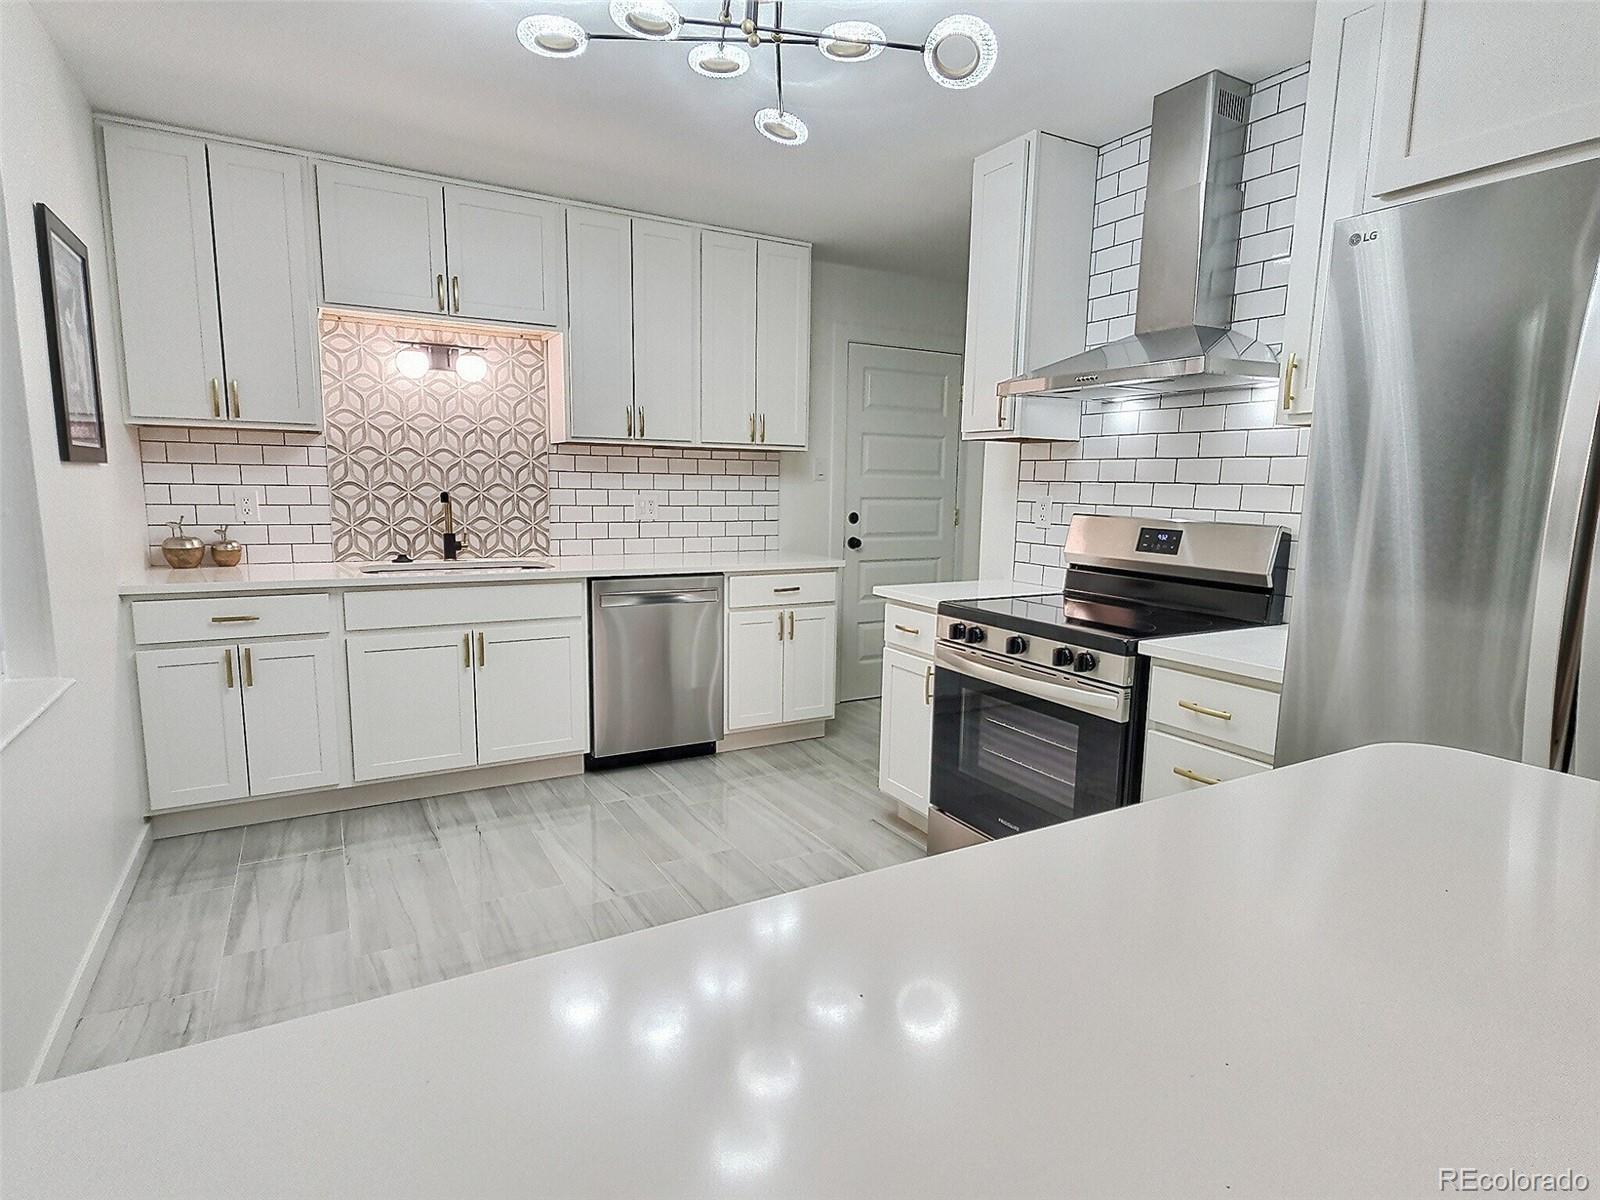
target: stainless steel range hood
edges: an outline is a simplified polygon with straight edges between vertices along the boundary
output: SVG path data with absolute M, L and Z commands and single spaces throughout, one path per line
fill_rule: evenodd
M 1220 72 L 1212 72 L 1158 95 L 1154 101 L 1134 333 L 999 384 L 999 396 L 1068 397 L 1078 400 L 1126 399 L 1228 387 L 1258 386 L 1279 376 L 1279 362 L 1269 346 L 1230 328 L 1242 202 L 1241 181 L 1250 90 L 1248 84 Z

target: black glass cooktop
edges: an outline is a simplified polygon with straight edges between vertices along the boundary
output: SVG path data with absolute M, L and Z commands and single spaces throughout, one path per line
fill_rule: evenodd
M 1216 615 L 1070 593 L 940 603 L 938 614 L 969 623 L 992 625 L 1029 635 L 1117 653 L 1133 653 L 1140 640 L 1187 635 L 1250 626 L 1251 622 Z

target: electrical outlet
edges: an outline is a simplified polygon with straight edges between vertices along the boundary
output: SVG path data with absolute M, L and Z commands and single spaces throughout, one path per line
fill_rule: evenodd
M 1050 504 L 1046 501 L 1034 501 L 1033 506 L 1033 523 L 1035 527 L 1042 529 L 1048 528 L 1050 524 Z
M 265 498 L 259 488 L 238 487 L 234 493 L 234 521 L 239 524 L 252 524 L 259 523 L 261 506 Z
M 639 498 L 640 512 L 640 520 L 645 521 L 655 521 L 659 519 L 660 505 L 660 498 L 654 494 L 642 493 Z

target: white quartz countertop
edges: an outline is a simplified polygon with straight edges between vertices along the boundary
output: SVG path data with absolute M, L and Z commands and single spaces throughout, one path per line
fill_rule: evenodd
M 0 1119 L 7 1200 L 184 1197 L 650 1197 L 940 1198 L 1438 1196 L 1440 1168 L 1578 1170 L 1600 1180 L 1600 784 L 1459 751 L 1396 745 L 1366 748 L 507 966 L 7 1094 Z
M 1277 686 L 1283 683 L 1288 628 L 1286 624 L 1274 625 L 1144 641 L 1139 642 L 1139 652 L 1155 660 L 1192 666 L 1234 675 Z
M 362 573 L 359 563 L 243 565 L 233 568 L 203 567 L 186 570 L 150 568 L 124 581 L 119 591 L 126 596 L 186 595 L 213 592 L 266 592 L 317 589 L 340 590 L 365 587 L 386 588 L 500 582 L 531 582 L 602 577 L 689 574 L 749 574 L 777 571 L 833 570 L 843 567 L 843 560 L 783 552 L 711 552 L 684 554 L 646 554 L 611 556 L 564 556 L 548 559 L 547 569 L 485 569 Z
M 919 584 L 897 584 L 876 586 L 872 593 L 893 602 L 925 609 L 934 609 L 942 602 L 1025 595 L 1036 595 L 1049 590 L 1039 583 L 1023 583 L 1011 580 L 974 580 Z

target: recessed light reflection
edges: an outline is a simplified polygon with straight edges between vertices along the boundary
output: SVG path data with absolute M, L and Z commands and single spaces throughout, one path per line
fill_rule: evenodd
M 720 1174 L 729 1179 L 747 1179 L 767 1173 L 776 1165 L 780 1157 L 781 1145 L 777 1131 L 774 1127 L 766 1126 L 758 1129 L 722 1130 L 714 1136 L 712 1150 L 715 1167 Z
M 737 1065 L 736 1072 L 740 1085 L 752 1098 L 760 1100 L 782 1100 L 793 1094 L 800 1082 L 800 1066 L 798 1058 L 792 1051 L 774 1048 L 748 1050 L 741 1057 Z
M 631 1034 L 635 1044 L 648 1051 L 659 1054 L 671 1053 L 682 1040 L 687 1024 L 687 1014 L 683 1005 L 675 1002 L 669 1002 L 641 1012 L 635 1017 L 631 1027 Z
M 840 986 L 821 986 L 812 990 L 806 1001 L 807 1014 L 814 1025 L 829 1028 L 843 1028 L 858 1019 L 865 1007 L 864 997 L 854 991 Z
M 697 990 L 708 1001 L 722 1003 L 732 1002 L 743 996 L 748 988 L 749 978 L 747 969 L 741 963 L 703 963 L 697 968 L 695 978 Z
M 581 1031 L 589 1029 L 596 1025 L 604 1015 L 609 1003 L 609 997 L 605 988 L 597 985 L 572 988 L 558 993 L 552 997 L 551 1010 L 554 1017 L 574 1031 Z
M 752 929 L 758 939 L 770 945 L 789 940 L 798 931 L 801 921 L 799 906 L 792 900 L 787 898 L 757 906 L 757 910 L 752 916 Z
M 925 1044 L 940 1041 L 952 1031 L 959 1019 L 959 1004 L 955 993 L 945 984 L 930 980 L 919 980 L 906 985 L 900 992 L 896 1001 L 896 1015 L 904 1033 L 910 1040 Z

